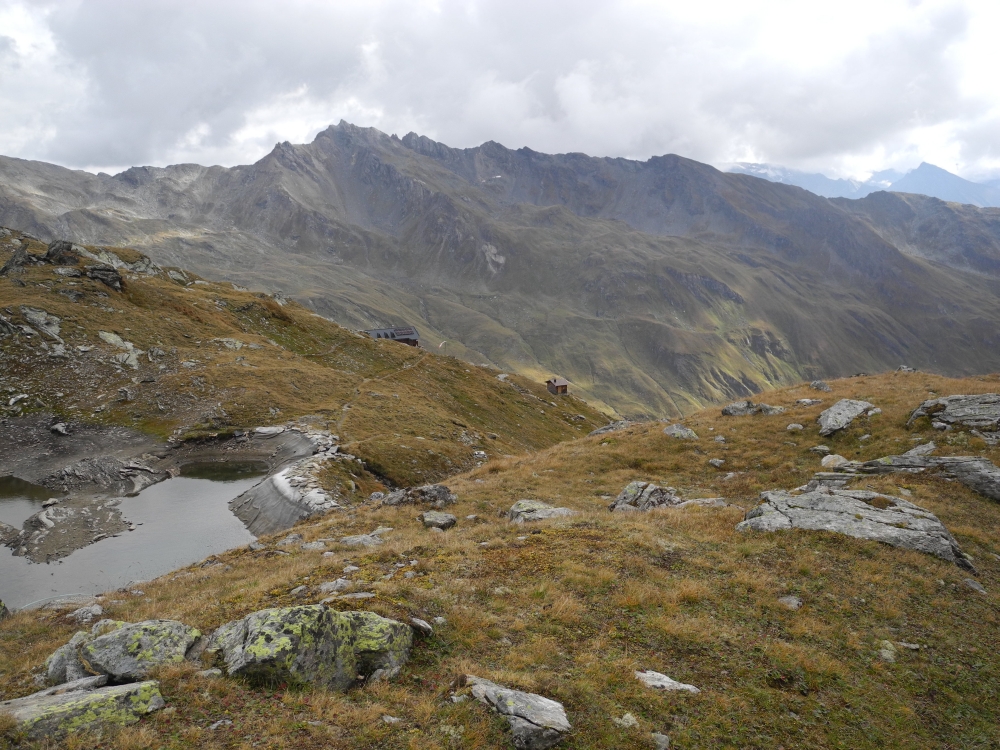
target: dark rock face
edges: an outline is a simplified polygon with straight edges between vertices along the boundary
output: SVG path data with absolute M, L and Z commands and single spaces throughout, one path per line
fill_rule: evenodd
M 111 266 L 102 264 L 87 267 L 85 272 L 87 277 L 102 282 L 107 286 L 117 291 L 122 291 L 123 280 L 118 270 Z

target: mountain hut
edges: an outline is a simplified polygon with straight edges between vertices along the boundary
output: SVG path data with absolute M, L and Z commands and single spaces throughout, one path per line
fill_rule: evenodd
M 388 339 L 416 347 L 420 347 L 419 340 L 419 334 L 416 328 L 407 326 L 385 328 L 368 330 L 362 332 L 374 339 Z
M 564 395 L 568 394 L 568 389 L 569 383 L 566 379 L 559 377 L 554 377 L 545 382 L 549 392 L 555 395 Z

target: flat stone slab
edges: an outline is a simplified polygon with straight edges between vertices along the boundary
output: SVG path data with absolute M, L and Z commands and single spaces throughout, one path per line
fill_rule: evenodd
M 213 635 L 205 654 L 223 662 L 229 676 L 242 676 L 259 683 L 283 683 L 344 691 L 361 680 L 395 677 L 408 659 L 413 637 L 411 626 L 368 612 L 338 612 L 321 605 L 304 606 L 261 610 L 221 626 Z
M 513 504 L 508 513 L 508 517 L 511 522 L 517 524 L 554 518 L 571 516 L 577 514 L 573 509 L 555 507 L 541 501 L 529 499 L 522 499 Z
M 558 744 L 572 727 L 568 720 L 563 706 L 558 702 L 539 695 L 511 689 L 478 677 L 466 675 L 466 683 L 471 685 L 473 697 L 507 718 L 511 728 L 513 743 L 518 750 L 544 750 Z
M 861 474 L 920 473 L 926 471 L 937 471 L 946 476 L 954 478 L 982 496 L 1000 502 L 1000 468 L 984 457 L 976 456 L 933 456 L 916 452 L 920 447 L 900 456 L 889 456 L 865 462 L 850 462 L 837 466 L 836 471 L 842 476 Z
M 847 399 L 842 399 L 821 413 L 817 420 L 820 426 L 819 435 L 828 436 L 849 426 L 855 419 L 874 407 L 874 405 L 866 401 Z
M 911 424 L 917 419 L 925 416 L 947 425 L 959 425 L 980 430 L 995 432 L 1000 431 L 1000 394 L 990 393 L 975 395 L 954 395 L 925 401 L 911 413 L 907 425 Z
M 874 492 L 821 487 L 798 495 L 780 490 L 764 492 L 761 496 L 764 502 L 747 513 L 745 520 L 736 526 L 739 531 L 780 531 L 794 528 L 835 532 L 858 538 L 879 541 L 893 546 L 928 553 L 966 568 L 971 567 L 951 534 L 934 514 L 903 499 Z
M 696 694 L 702 692 L 696 686 L 679 682 L 663 674 L 649 670 L 644 671 L 636 671 L 634 674 L 637 679 L 647 686 L 655 689 L 669 691 L 681 691 Z
M 110 725 L 123 726 L 138 722 L 143 716 L 166 706 L 156 680 L 102 688 L 108 677 L 101 676 L 87 678 L 36 693 L 24 698 L 0 702 L 0 713 L 10 714 L 18 722 L 18 729 L 31 741 L 57 741 L 71 734 Z

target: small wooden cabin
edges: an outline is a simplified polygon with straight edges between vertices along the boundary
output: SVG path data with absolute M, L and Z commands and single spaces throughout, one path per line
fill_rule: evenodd
M 363 332 L 374 339 L 388 339 L 416 347 L 420 347 L 419 340 L 419 334 L 416 328 L 409 326 L 396 327 L 367 330 Z
M 569 383 L 566 379 L 559 377 L 554 377 L 545 382 L 549 392 L 555 395 L 564 395 L 568 394 L 568 389 Z

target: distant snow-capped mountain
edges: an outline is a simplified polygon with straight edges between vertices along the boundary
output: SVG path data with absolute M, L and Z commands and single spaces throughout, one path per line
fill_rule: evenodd
M 750 163 L 738 163 L 730 166 L 727 171 L 751 175 L 774 182 L 798 186 L 818 195 L 831 198 L 836 197 L 858 199 L 880 190 L 896 192 L 921 194 L 947 201 L 985 207 L 1000 207 L 1000 179 L 983 184 L 969 181 L 931 164 L 923 163 L 917 168 L 904 174 L 895 170 L 887 170 L 875 173 L 867 180 L 863 181 L 830 178 L 820 173 L 809 173 L 768 164 Z

